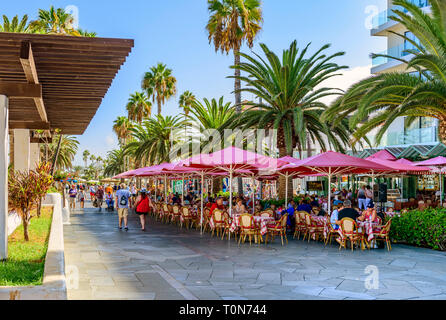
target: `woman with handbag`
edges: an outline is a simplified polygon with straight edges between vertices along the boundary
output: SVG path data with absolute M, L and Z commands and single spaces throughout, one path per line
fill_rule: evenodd
M 140 193 L 135 202 L 135 206 L 134 206 L 136 214 L 139 215 L 142 231 L 145 231 L 146 217 L 150 211 L 151 209 L 155 209 L 150 197 L 148 197 L 147 192 L 144 188 Z

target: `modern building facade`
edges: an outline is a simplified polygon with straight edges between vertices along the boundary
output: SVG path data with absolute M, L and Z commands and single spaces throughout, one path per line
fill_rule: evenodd
M 407 128 L 405 125 L 405 118 L 400 118 L 395 121 L 388 130 L 376 150 L 365 150 L 362 155 L 365 157 L 380 149 L 387 149 L 395 156 L 399 158 L 426 158 L 445 153 L 446 149 L 444 145 L 439 143 L 437 132 L 438 132 L 438 122 L 436 119 L 421 117 Z M 400 23 L 394 21 L 390 18 L 394 15 L 393 9 L 404 9 L 393 4 L 393 0 L 388 0 L 388 8 L 374 17 L 373 22 L 373 28 L 371 31 L 371 36 L 380 37 L 385 37 L 387 41 L 387 50 L 379 53 L 385 54 L 406 60 L 410 60 L 413 56 L 405 51 L 416 49 L 410 42 L 406 41 L 401 37 L 393 33 L 403 34 L 407 37 L 417 41 L 411 32 L 410 32 Z M 384 73 L 395 72 L 412 72 L 412 70 L 407 70 L 404 63 L 396 60 L 380 57 L 372 58 L 372 68 L 371 73 L 376 75 Z M 431 8 L 428 0 L 409 0 L 414 4 L 429 14 Z M 373 132 L 369 137 L 373 140 Z

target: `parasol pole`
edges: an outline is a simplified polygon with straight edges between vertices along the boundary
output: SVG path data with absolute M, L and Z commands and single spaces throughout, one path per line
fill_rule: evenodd
M 252 175 L 252 199 L 253 203 L 252 201 L 253 205 L 253 214 L 255 214 L 255 184 L 254 175 Z
M 164 175 L 164 184 L 165 196 L 165 200 L 166 204 L 168 203 L 168 199 L 166 198 L 168 198 L 167 193 L 167 175 Z
M 229 215 L 232 215 L 232 185 L 233 173 L 232 164 L 231 167 L 229 171 L 230 175 L 229 180 L 229 189 L 230 193 L 229 200 Z
M 440 167 L 440 172 L 439 176 L 440 180 L 440 206 L 443 207 L 443 189 L 442 172 L 442 167 Z
M 404 186 L 404 182 L 403 178 L 404 180 L 404 175 L 401 175 L 401 179 L 400 177 L 401 181 L 401 207 L 402 209 L 403 197 L 404 199 L 403 193 L 404 195 L 403 190 Z
M 285 185 L 285 207 L 288 208 L 288 181 L 289 175 L 287 171 L 285 174 L 286 187 Z
M 332 169 L 333 168 L 329 167 L 328 180 L 328 211 L 328 215 L 331 216 L 331 181 L 332 175 L 331 171 Z
M 201 235 L 203 235 L 203 212 L 204 208 L 203 203 L 203 197 L 204 179 L 204 171 L 201 171 L 201 216 L 200 220 L 201 230 Z
M 182 177 L 182 205 L 184 205 L 184 178 L 185 174 L 183 172 Z

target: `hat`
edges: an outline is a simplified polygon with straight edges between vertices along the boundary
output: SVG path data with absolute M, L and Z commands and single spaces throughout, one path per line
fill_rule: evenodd
M 367 208 L 374 208 L 375 206 L 373 202 L 370 202 L 367 206 Z
M 145 188 L 140 191 L 140 192 L 144 194 L 148 192 L 147 191 Z

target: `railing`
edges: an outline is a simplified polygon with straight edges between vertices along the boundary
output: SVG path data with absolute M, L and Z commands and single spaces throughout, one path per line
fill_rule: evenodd
M 386 55 L 397 58 L 403 58 L 407 56 L 411 54 L 406 51 L 409 50 L 413 50 L 418 51 L 418 49 L 412 44 L 408 42 L 407 42 L 400 45 L 390 48 L 387 50 L 380 53 L 378 54 Z M 380 65 L 385 64 L 392 60 L 391 58 L 383 57 L 374 57 L 376 58 L 372 58 L 372 64 L 374 67 Z M 414 40 L 418 43 L 420 41 L 416 40 Z
M 372 21 L 372 25 L 373 29 L 376 29 L 390 21 L 392 16 L 395 16 L 393 10 L 398 9 L 407 12 L 406 10 L 399 6 L 394 6 L 391 8 L 386 10 L 379 13 L 374 17 Z M 408 1 L 416 5 L 421 8 L 427 7 L 430 6 L 429 1 L 427 0 L 412 0 Z

